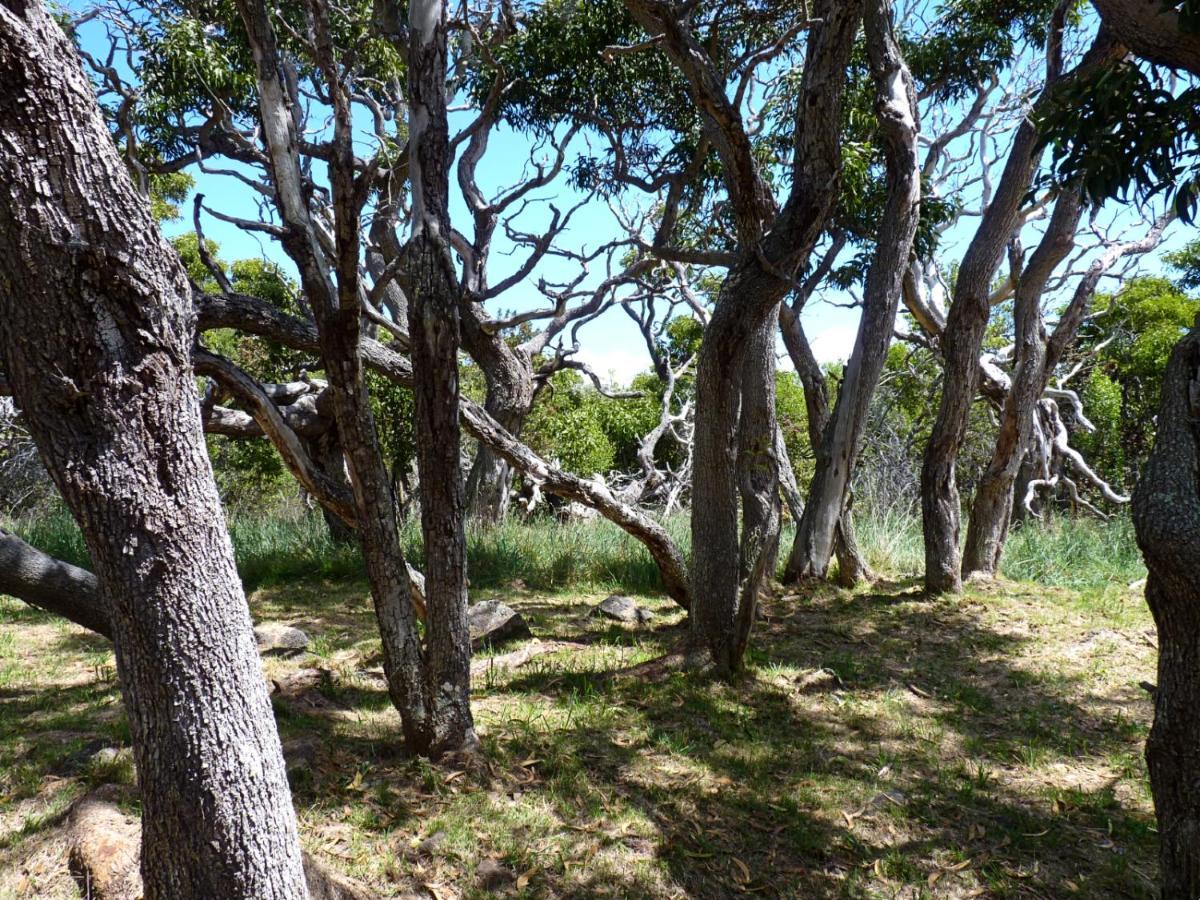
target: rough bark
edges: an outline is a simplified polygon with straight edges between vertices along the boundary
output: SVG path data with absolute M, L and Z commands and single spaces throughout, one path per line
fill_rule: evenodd
M 1170 4 L 1148 0 L 1092 0 L 1105 25 L 1128 47 L 1137 55 L 1148 61 L 1200 75 L 1200 33 L 1185 28 L 1180 11 L 1170 8 Z
M 277 38 L 265 5 L 259 0 L 239 0 L 238 7 L 249 37 L 255 62 L 262 133 L 269 157 L 277 207 L 284 224 L 283 246 L 299 270 L 301 283 L 317 320 L 315 334 L 330 387 L 331 400 L 353 490 L 362 547 L 384 653 L 384 667 L 390 696 L 401 717 L 407 747 L 420 754 L 429 748 L 430 725 L 423 681 L 424 660 L 412 599 L 412 588 L 400 550 L 398 525 L 390 480 L 379 447 L 360 357 L 361 320 L 359 216 L 362 186 L 355 181 L 349 101 L 338 81 L 323 17 L 315 15 L 313 23 L 322 25 L 319 43 L 335 109 L 330 171 L 335 209 L 334 236 L 337 284 L 309 209 L 291 100 L 282 82 Z
M 891 343 L 903 280 L 915 236 L 920 206 L 920 171 L 917 153 L 918 118 L 915 87 L 891 28 L 891 3 L 867 2 L 864 15 L 868 52 L 876 88 L 876 113 L 885 147 L 888 197 L 881 221 L 875 253 L 866 278 L 863 312 L 856 340 L 833 413 L 816 448 L 816 465 L 803 518 L 798 527 L 786 574 L 795 579 L 825 577 L 833 550 L 836 530 L 842 518 L 870 404 Z
M 1041 299 L 1050 276 L 1072 249 L 1083 208 L 1082 198 L 1077 190 L 1067 190 L 1057 201 L 1046 232 L 1017 281 L 1014 310 L 1016 364 L 1011 384 L 1001 412 L 999 432 L 992 457 L 979 483 L 971 509 L 962 565 L 962 576 L 994 575 L 998 568 L 1011 517 L 1015 481 L 1031 435 L 1038 401 L 1046 385 L 1048 374 L 1046 364 L 1046 336 L 1041 309 Z
M 1200 551 L 1200 405 L 1200 324 L 1175 347 L 1164 378 L 1155 444 L 1133 496 L 1133 519 L 1148 571 L 1145 595 L 1157 625 L 1159 654 L 1155 715 L 1146 750 L 1159 833 L 1162 898 L 1200 897 L 1200 717 L 1195 716 L 1200 699 Z
M 193 327 L 188 282 L 177 256 L 159 236 L 117 155 L 72 45 L 37 2 L 8 0 L 0 6 L 0 266 L 0 348 L 16 402 L 24 410 L 48 470 L 83 532 L 111 620 L 117 667 L 130 724 L 145 814 L 142 868 L 148 898 L 304 898 L 306 893 L 296 826 L 279 741 L 205 446 L 189 356 Z
M 942 395 L 924 457 L 920 479 L 925 557 L 925 588 L 932 593 L 961 592 L 960 501 L 954 472 L 980 379 L 979 356 L 991 308 L 991 282 L 1015 229 L 1019 226 L 1021 203 L 1027 194 L 1040 153 L 1035 117 L 1038 108 L 1049 101 L 1063 79 L 1061 73 L 1061 45 L 1066 5 L 1060 4 L 1051 22 L 1045 83 L 1032 115 L 1023 120 L 1013 138 L 1004 169 L 994 195 L 965 254 L 955 284 L 953 299 L 941 340 L 944 368 Z M 1121 51 L 1103 29 L 1073 74 L 1093 72 L 1117 59 Z
M 434 755 L 478 746 L 470 709 L 470 642 L 467 621 L 466 561 L 463 484 L 459 466 L 460 446 L 458 359 L 459 321 L 457 284 L 449 248 L 449 170 L 453 157 L 449 144 L 446 89 L 447 33 L 446 9 L 443 0 L 410 0 L 408 70 L 413 234 L 405 255 L 414 384 L 415 425 L 426 570 L 427 628 L 425 686 L 430 719 L 430 750 Z

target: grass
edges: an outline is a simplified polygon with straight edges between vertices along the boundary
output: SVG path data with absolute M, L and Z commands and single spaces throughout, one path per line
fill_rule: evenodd
M 487 668 L 476 677 L 473 700 L 487 765 L 468 773 L 406 757 L 381 678 L 379 650 L 366 584 L 318 554 L 320 536 L 304 524 L 255 528 L 234 522 L 242 573 L 261 579 L 249 594 L 254 617 L 296 623 L 314 638 L 314 653 L 295 659 L 265 658 L 267 677 L 281 683 L 301 668 L 320 669 L 315 685 L 290 700 L 276 696 L 276 717 L 286 746 L 308 743 L 312 760 L 294 771 L 293 791 L 306 847 L 324 863 L 366 881 L 383 896 L 486 897 L 480 864 L 497 865 L 522 897 L 723 897 L 744 894 L 791 897 L 1152 897 L 1155 872 L 1153 814 L 1141 755 L 1152 707 L 1137 682 L 1154 678 L 1153 632 L 1144 604 L 1124 580 L 1138 574 L 1120 525 L 1057 522 L 1015 533 L 1005 572 L 1032 571 L 1044 581 L 971 585 L 964 597 L 929 601 L 903 571 L 912 549 L 897 527 L 859 528 L 872 563 L 898 577 L 869 589 L 777 592 L 753 637 L 748 678 L 729 686 L 677 675 L 659 681 L 609 676 L 660 654 L 678 640 L 682 613 L 651 591 L 639 550 L 605 525 L 509 527 L 471 538 L 472 594 L 500 597 L 522 611 L 538 638 L 570 643 L 515 669 Z M 65 871 L 60 818 L 72 799 L 99 782 L 132 780 L 127 758 L 94 751 L 130 744 L 106 643 L 9 599 L 0 601 L 0 898 L 78 896 Z M 616 587 L 635 595 L 659 614 L 648 629 L 628 629 L 588 617 L 589 608 Z M 332 574 L 288 576 L 305 562 Z
M 561 522 L 547 516 L 525 522 L 511 519 L 499 527 L 467 531 L 471 584 L 481 590 L 518 583 L 535 590 L 621 590 L 647 593 L 661 590 L 657 570 L 640 543 L 608 520 Z M 1005 548 L 1001 572 L 1012 579 L 1076 589 L 1092 597 L 1111 597 L 1146 575 L 1129 520 L 1122 517 L 1103 522 L 1082 518 L 1054 517 L 1014 528 Z M 287 509 L 279 513 L 234 515 L 229 523 L 238 569 L 247 590 L 305 578 L 355 578 L 361 575 L 363 562 L 356 547 L 332 541 L 320 515 Z M 871 568 L 903 578 L 918 575 L 924 566 L 920 518 L 893 508 L 855 517 L 858 540 Z M 77 565 L 88 566 L 88 557 L 78 526 L 64 509 L 13 522 L 8 526 L 34 546 Z M 405 556 L 418 565 L 422 554 L 418 523 L 411 520 L 402 527 Z M 679 514 L 665 521 L 666 527 L 685 554 L 691 551 L 687 517 Z M 789 524 L 781 537 L 781 566 L 795 531 Z

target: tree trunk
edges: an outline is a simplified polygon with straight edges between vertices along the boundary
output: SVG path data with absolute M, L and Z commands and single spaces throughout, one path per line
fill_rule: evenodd
M 400 714 L 407 747 L 417 753 L 428 752 L 430 723 L 423 681 L 424 662 L 409 578 L 399 545 L 399 531 L 389 477 L 379 446 L 360 357 L 362 340 L 359 268 L 359 207 L 354 176 L 349 100 L 334 79 L 328 86 L 335 105 L 330 171 L 334 200 L 337 286 L 309 210 L 297 147 L 296 122 L 281 78 L 277 39 L 266 8 L 260 0 L 239 0 L 238 5 L 254 53 L 263 139 L 268 151 L 278 210 L 285 225 L 284 248 L 299 270 L 301 281 L 318 322 L 316 335 L 329 384 L 329 393 L 355 499 L 362 550 L 380 632 L 389 696 Z M 333 51 L 322 41 L 326 56 Z
M 1159 832 L 1162 898 L 1191 898 L 1200 896 L 1200 718 L 1195 714 L 1200 701 L 1200 509 L 1200 339 L 1200 324 L 1176 346 L 1165 371 L 1155 444 L 1133 496 L 1133 517 L 1138 539 L 1148 570 L 1146 597 L 1158 628 L 1159 655 L 1155 715 L 1146 750 Z
M 689 619 L 693 644 L 706 650 L 718 672 L 726 674 L 740 668 L 741 658 L 734 652 L 739 640 L 739 607 L 743 605 L 746 577 L 741 564 L 738 513 L 738 428 L 742 373 L 746 371 L 749 347 L 739 334 L 738 315 L 730 301 L 722 306 L 721 298 L 751 295 L 770 289 L 780 293 L 777 280 L 764 275 L 753 260 L 731 271 L 722 288 L 700 352 L 696 386 L 697 404 L 694 444 L 691 520 L 693 549 L 690 571 L 693 605 Z
M 466 309 L 461 316 L 463 344 L 483 373 L 487 387 L 485 410 L 510 434 L 518 440 L 533 404 L 534 394 L 532 365 L 527 355 L 518 348 L 509 347 L 501 335 L 487 333 L 481 317 Z M 480 443 L 467 484 L 468 516 L 481 524 L 499 524 L 506 517 L 510 499 L 513 471 L 509 463 L 485 444 Z
M 618 499 L 606 486 L 551 466 L 525 445 L 516 440 L 477 404 L 465 397 L 460 397 L 462 424 L 470 434 L 520 470 L 526 477 L 537 480 L 545 491 L 592 507 L 641 542 L 658 566 L 665 592 L 686 610 L 690 605 L 690 594 L 684 556 L 661 524 L 635 507 Z M 244 295 L 199 295 L 194 297 L 203 330 L 230 327 L 271 338 L 290 348 L 310 352 L 319 352 L 317 329 L 309 322 L 283 313 L 263 302 Z M 409 361 L 391 348 L 369 338 L 359 344 L 364 363 L 397 385 L 412 388 L 413 376 Z
M 709 634 L 709 652 L 720 671 L 731 672 L 740 669 L 758 607 L 760 591 L 767 588 L 776 566 L 781 513 L 777 458 L 775 452 L 777 428 L 775 417 L 775 367 L 774 340 L 776 315 L 770 315 L 749 347 L 740 381 L 741 403 L 738 432 L 738 483 L 742 512 L 742 532 L 739 556 L 739 601 L 735 619 L 736 626 L 729 639 L 715 647 Z
M 308 453 L 315 466 L 329 482 L 349 492 L 350 488 L 346 475 L 346 464 L 336 426 L 313 439 L 306 441 Z M 353 529 L 339 516 L 323 505 L 320 511 L 331 539 L 338 544 L 351 544 L 357 539 Z
M 304 898 L 306 894 L 297 831 L 278 738 L 245 602 L 205 448 L 189 353 L 193 335 L 190 289 L 179 259 L 157 233 L 147 208 L 120 162 L 71 44 L 37 2 L 10 0 L 0 4 L 0 266 L 0 346 L 7 375 L 51 475 L 83 532 L 112 622 L 117 668 L 130 724 L 145 815 L 142 865 L 147 898 Z
M 892 32 L 888 5 L 871 2 L 864 7 L 867 44 L 877 95 L 876 109 L 886 147 L 888 198 L 880 226 L 876 252 L 866 278 L 863 317 L 833 413 L 823 430 L 805 512 L 797 531 L 788 567 L 789 576 L 797 579 L 826 577 L 837 529 L 846 507 L 850 483 L 870 405 L 890 345 L 905 272 L 916 231 L 920 205 L 920 174 L 916 143 L 919 129 L 915 88 Z
M 459 466 L 460 448 L 458 353 L 459 328 L 458 289 L 449 247 L 448 173 L 453 157 L 449 142 L 446 96 L 447 21 L 444 0 L 410 0 L 408 75 L 410 118 L 410 176 L 413 192 L 413 235 L 406 253 L 405 278 L 409 288 L 417 454 L 426 568 L 427 633 L 425 684 L 431 722 L 431 753 L 474 749 L 478 745 L 470 709 L 470 650 L 467 620 L 466 561 L 463 484 Z
M 990 313 L 991 282 L 1009 241 L 1019 225 L 1020 206 L 1027 193 L 1040 152 L 1036 123 L 1036 112 L 1052 99 L 1061 79 L 1061 44 L 1066 8 L 1059 5 L 1049 26 L 1046 82 L 1033 111 L 1017 128 L 998 187 L 964 256 L 955 285 L 953 299 L 941 340 L 944 362 L 942 396 L 927 446 L 921 473 L 921 494 L 925 558 L 925 588 L 932 593 L 961 592 L 960 535 L 960 500 L 954 472 L 980 379 L 979 356 Z M 1111 64 L 1121 53 L 1103 29 L 1074 71 L 1073 78 Z
M 1038 401 L 1045 387 L 1049 373 L 1046 367 L 1047 341 L 1041 309 L 1041 299 L 1050 276 L 1074 246 L 1076 230 L 1084 207 L 1078 191 L 1067 191 L 1059 197 L 1046 232 L 1018 279 L 1014 303 L 1016 362 L 1012 383 L 1003 406 L 999 431 L 992 458 L 979 483 L 971 510 L 962 565 L 963 578 L 976 574 L 990 576 L 996 574 L 1011 518 L 1014 484 L 1032 432 Z
M 804 390 L 807 416 L 807 429 L 811 447 L 818 451 L 830 416 L 828 390 L 823 373 L 806 338 L 798 315 L 781 303 L 780 321 L 785 347 L 801 381 Z M 874 576 L 858 547 L 851 514 L 847 504 L 840 518 L 834 533 L 834 551 L 838 564 L 838 583 L 851 588 L 861 581 L 871 581 Z M 786 580 L 794 579 L 790 559 L 785 575 Z

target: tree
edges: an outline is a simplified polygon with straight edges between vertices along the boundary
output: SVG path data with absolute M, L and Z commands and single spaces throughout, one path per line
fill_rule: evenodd
M 1192 897 L 1200 893 L 1200 787 L 1196 775 L 1195 748 L 1200 741 L 1200 722 L 1194 713 L 1200 694 L 1200 621 L 1195 600 L 1200 584 L 1196 561 L 1200 548 L 1200 436 L 1195 425 L 1200 414 L 1200 380 L 1200 330 L 1194 330 L 1175 346 L 1164 376 L 1155 445 L 1133 495 L 1134 522 L 1148 571 L 1145 593 L 1158 630 L 1158 684 L 1155 696 L 1155 715 L 1146 750 L 1159 833 L 1163 898 Z
M 835 406 L 817 447 L 817 462 L 806 505 L 788 564 L 788 575 L 797 578 L 824 578 L 831 557 L 837 528 L 842 521 L 871 401 L 890 346 L 905 271 L 917 232 L 921 194 L 917 139 L 920 129 L 915 86 L 890 26 L 890 10 L 869 6 L 865 15 L 866 44 L 876 88 L 876 111 L 887 160 L 887 199 L 878 227 L 875 251 L 866 278 L 862 319 Z M 888 22 L 875 18 L 887 15 Z
M 922 510 L 925 551 L 925 587 L 933 593 L 961 591 L 961 557 L 959 547 L 960 498 L 956 482 L 955 466 L 980 380 L 980 353 L 992 303 L 992 280 L 1013 234 L 1021 223 L 1021 210 L 1041 154 L 1037 127 L 1029 117 L 1018 126 L 1010 147 L 1004 170 L 956 275 L 952 301 L 941 336 L 945 375 L 938 413 L 927 445 L 921 475 Z M 1078 65 L 1069 73 L 1063 73 L 1062 41 L 1068 4 L 1060 3 L 1053 13 L 1047 42 L 1045 79 L 1034 109 L 1048 105 L 1063 82 L 1082 78 L 1112 64 L 1123 51 L 1103 29 Z
M 145 199 L 137 194 L 109 137 L 72 46 L 39 4 L 22 0 L 0 6 L 0 242 L 0 342 L 5 372 L 49 471 L 84 533 L 110 617 L 120 681 L 130 722 L 145 816 L 142 863 L 146 894 L 151 898 L 303 898 L 306 894 L 297 831 L 277 732 L 204 445 L 190 365 L 193 320 L 188 283 L 177 256 L 157 233 Z

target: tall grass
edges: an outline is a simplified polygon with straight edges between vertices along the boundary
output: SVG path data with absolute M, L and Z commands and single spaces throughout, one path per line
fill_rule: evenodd
M 595 589 L 650 593 L 661 589 L 656 566 L 639 542 L 606 520 L 563 523 L 547 517 L 528 522 L 513 519 L 495 528 L 468 528 L 468 561 L 472 592 L 519 582 L 533 590 Z M 1095 592 L 1128 585 L 1145 574 L 1128 517 L 1106 521 L 1054 517 L 1017 526 L 1008 538 L 1001 571 L 1011 579 Z M 257 514 L 245 513 L 232 516 L 229 524 L 238 570 L 247 588 L 304 578 L 363 578 L 362 560 L 357 547 L 332 541 L 321 517 L 294 509 Z M 922 573 L 923 555 L 920 521 L 914 514 L 896 510 L 859 513 L 855 518 L 858 541 L 872 569 L 890 577 L 911 577 Z M 28 542 L 50 554 L 84 567 L 90 564 L 79 530 L 69 514 L 62 509 L 9 525 Z M 422 554 L 419 525 L 410 520 L 400 535 L 406 557 L 419 566 Z M 679 515 L 664 523 L 685 554 L 691 552 L 687 515 Z M 780 559 L 785 561 L 791 538 L 791 528 L 781 536 Z
M 1044 521 L 1028 521 L 1014 529 L 1008 538 L 1002 560 L 1002 573 L 1012 579 L 1083 590 L 1102 590 L 1109 587 L 1127 588 L 1130 583 L 1146 576 L 1146 571 L 1137 545 L 1132 520 L 1125 515 L 1104 521 L 1089 518 L 1049 517 Z
M 620 590 L 645 593 L 661 590 L 657 567 L 638 541 L 607 520 L 565 523 L 542 517 L 531 522 L 511 520 L 495 528 L 469 528 L 467 534 L 469 576 L 473 591 L 519 582 L 534 590 L 560 590 L 572 587 Z M 302 578 L 364 578 L 362 558 L 357 547 L 332 540 L 321 516 L 284 508 L 267 514 L 240 513 L 229 517 L 229 528 L 238 571 L 247 589 Z M 80 566 L 90 567 L 89 557 L 79 529 L 69 513 L 60 508 L 39 516 L 12 521 L 8 526 L 30 544 L 54 556 Z M 400 532 L 404 554 L 416 565 L 420 565 L 422 546 L 419 523 L 410 520 Z M 664 524 L 686 553 L 690 543 L 686 517 L 675 517 Z

